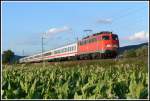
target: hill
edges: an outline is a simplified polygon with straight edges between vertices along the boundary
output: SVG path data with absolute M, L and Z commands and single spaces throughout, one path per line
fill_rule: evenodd
M 144 43 L 143 43 L 136 45 L 130 45 L 122 47 L 119 48 L 119 54 L 122 54 L 125 50 L 136 49 L 141 47 L 145 45 L 148 46 L 148 42 Z

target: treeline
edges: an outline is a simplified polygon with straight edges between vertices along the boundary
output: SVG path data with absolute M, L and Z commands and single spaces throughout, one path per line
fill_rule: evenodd
M 131 57 L 137 57 L 148 56 L 148 47 L 149 46 L 145 45 L 137 49 L 135 49 L 125 50 L 122 55 L 124 55 L 122 56 L 126 58 Z
M 14 59 L 15 55 L 15 53 L 11 50 L 5 50 L 7 51 L 3 51 L 2 56 L 2 63 L 5 64 L 11 64 L 18 63 L 18 61 Z

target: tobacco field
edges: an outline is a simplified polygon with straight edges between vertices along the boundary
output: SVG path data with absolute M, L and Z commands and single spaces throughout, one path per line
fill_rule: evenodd
M 45 63 L 45 67 L 42 67 L 42 63 L 32 64 L 27 64 L 5 65 L 2 66 L 2 83 L 1 95 L 3 99 L 148 99 L 148 63 L 147 59 L 127 59 L 117 60 L 109 59 L 99 60 L 77 61 L 61 62 L 49 63 Z

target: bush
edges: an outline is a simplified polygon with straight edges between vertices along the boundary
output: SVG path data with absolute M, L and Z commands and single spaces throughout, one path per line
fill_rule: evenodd
M 132 50 L 127 50 L 123 53 L 123 57 L 127 57 L 125 58 L 130 57 L 136 57 L 136 53 L 134 49 L 130 49 Z
M 148 47 L 145 45 L 137 49 L 135 49 L 125 50 L 123 53 L 123 57 L 127 57 L 125 58 L 132 57 L 136 57 L 141 56 L 139 57 L 144 56 L 148 56 Z
M 144 45 L 145 46 L 141 46 L 143 47 L 137 49 L 136 52 L 136 56 L 148 56 L 148 47 Z

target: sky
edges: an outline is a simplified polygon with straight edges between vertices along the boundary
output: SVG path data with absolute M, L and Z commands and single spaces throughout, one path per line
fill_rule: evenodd
M 146 2 L 88 2 L 32 2 L 7 2 L 3 2 L 1 7 L 2 9 L 1 17 L 2 23 L 1 21 L 2 37 L 2 51 L 10 49 L 15 52 L 16 55 L 30 55 L 35 54 L 41 52 L 42 42 L 42 35 L 44 38 L 44 51 L 59 47 L 68 44 L 73 43 L 77 41 L 77 39 L 80 40 L 84 37 L 91 34 L 103 31 L 111 31 L 119 36 L 120 46 L 133 45 L 149 41 L 149 31 L 148 27 L 149 25 L 148 21 L 149 17 L 148 10 L 148 3 Z M 84 31 L 89 29 L 93 31 L 90 32 Z

